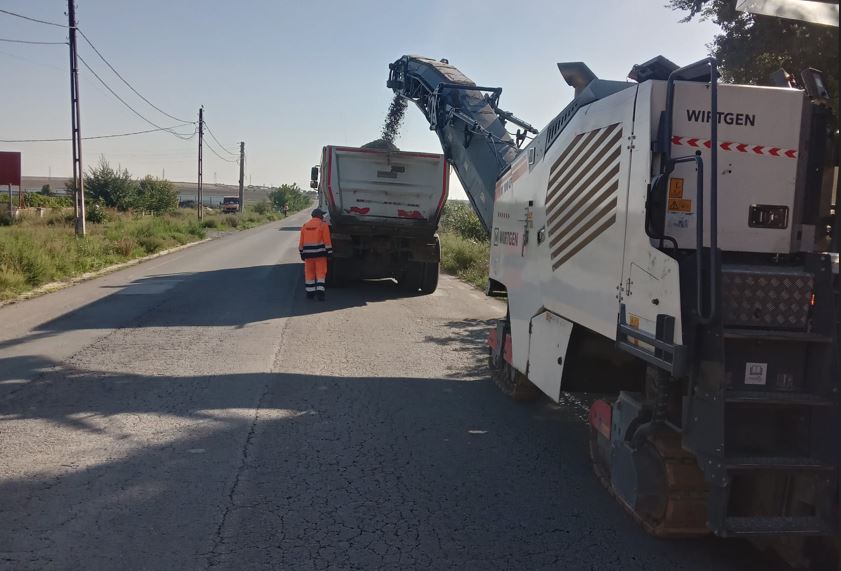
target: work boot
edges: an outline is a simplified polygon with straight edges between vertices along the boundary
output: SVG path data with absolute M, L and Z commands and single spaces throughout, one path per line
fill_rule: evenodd
M 318 291 L 317 293 L 317 297 L 319 301 L 325 301 L 326 297 L 325 291 Z
M 315 297 L 315 292 L 306 292 L 306 295 L 307 299 L 314 299 Z

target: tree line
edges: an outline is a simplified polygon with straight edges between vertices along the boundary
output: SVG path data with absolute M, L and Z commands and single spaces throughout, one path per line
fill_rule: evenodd
M 827 87 L 834 102 L 834 108 L 838 109 L 839 69 L 839 31 L 838 27 L 822 26 L 800 21 L 764 16 L 757 16 L 736 10 L 736 2 L 732 0 L 670 0 L 669 4 L 674 10 L 686 12 L 683 23 L 696 18 L 712 21 L 721 28 L 721 33 L 716 35 L 709 47 L 712 55 L 719 61 L 724 79 L 737 83 L 763 85 L 769 85 L 769 75 L 782 68 L 799 79 L 802 70 L 811 67 L 823 72 Z M 838 0 L 818 0 L 826 3 Z
M 84 178 L 86 199 L 89 203 L 88 212 L 92 213 L 103 208 L 112 208 L 122 212 L 135 210 L 158 214 L 164 214 L 176 210 L 179 205 L 177 190 L 173 182 L 148 175 L 140 179 L 135 179 L 126 168 L 114 168 L 103 155 L 98 163 L 88 168 Z M 270 210 L 283 211 L 285 205 L 291 213 L 305 208 L 311 203 L 311 199 L 304 190 L 294 184 L 284 184 L 269 192 L 267 203 L 253 205 L 259 210 L 266 211 Z M 75 192 L 73 181 L 66 181 L 65 186 L 69 194 Z

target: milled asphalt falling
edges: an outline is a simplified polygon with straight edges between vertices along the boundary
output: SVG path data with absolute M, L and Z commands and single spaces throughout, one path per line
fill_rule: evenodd
M 0 309 L 0 569 L 592 569 L 689 570 L 774 568 L 745 543 L 713 539 L 669 541 L 648 537 L 596 481 L 589 466 L 583 411 L 573 398 L 558 406 L 544 399 L 526 404 L 509 401 L 487 379 L 484 339 L 493 320 L 504 314 L 504 305 L 447 276 L 433 296 L 404 297 L 387 281 L 330 291 L 324 304 L 304 299 L 296 245 L 301 216 L 219 239 L 52 294 Z

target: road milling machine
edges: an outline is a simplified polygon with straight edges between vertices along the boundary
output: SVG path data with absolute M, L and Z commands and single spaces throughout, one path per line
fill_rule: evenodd
M 632 68 L 628 81 L 601 80 L 583 62 L 558 63 L 562 76 L 575 91 L 574 99 L 541 131 L 498 106 L 502 89 L 478 86 L 446 61 L 406 55 L 390 65 L 388 87 L 419 106 L 435 133 L 491 239 L 490 288 L 507 292 L 508 313 L 489 334 L 490 364 L 496 383 L 513 398 L 527 398 L 541 391 L 557 402 L 568 390 L 612 395 L 593 402 L 589 415 L 591 457 L 596 475 L 647 531 L 658 536 L 694 536 L 711 532 L 724 537 L 773 538 L 774 544 L 794 544 L 813 559 L 838 536 L 839 418 L 839 217 L 833 203 L 836 127 L 820 71 L 806 70 L 802 83 L 770 87 L 720 84 L 715 59 L 680 67 L 660 56 Z

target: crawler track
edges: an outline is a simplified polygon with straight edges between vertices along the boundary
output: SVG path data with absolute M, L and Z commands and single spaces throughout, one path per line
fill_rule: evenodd
M 598 434 L 591 426 L 590 445 L 590 456 L 594 471 L 599 480 L 618 501 L 643 527 L 649 533 L 657 537 L 695 537 L 705 535 L 709 533 L 706 523 L 706 503 L 707 489 L 703 475 L 693 455 L 685 451 L 681 446 L 679 433 L 669 430 L 657 431 L 647 438 L 645 445 L 649 447 L 648 452 L 655 455 L 662 462 L 664 481 L 663 496 L 658 504 L 662 507 L 654 513 L 642 514 L 635 510 L 614 490 L 610 482 L 609 470 L 598 456 L 596 439 Z

